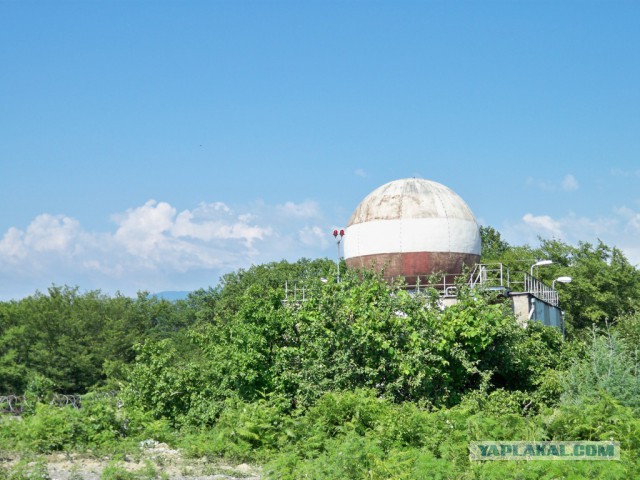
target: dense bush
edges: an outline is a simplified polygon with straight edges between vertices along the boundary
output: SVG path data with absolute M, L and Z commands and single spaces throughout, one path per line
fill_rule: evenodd
M 376 397 L 373 391 L 362 391 L 327 394 L 293 425 L 294 433 L 283 451 L 274 455 L 266 467 L 269 478 L 286 479 L 312 478 L 317 479 L 347 478 L 358 479 L 503 478 L 636 478 L 639 468 L 637 457 L 639 450 L 634 433 L 629 437 L 622 425 L 626 425 L 636 433 L 638 420 L 633 420 L 625 410 L 609 410 L 605 404 L 594 406 L 592 419 L 580 418 L 580 413 L 562 408 L 554 413 L 547 412 L 529 417 L 511 413 L 479 412 L 462 404 L 453 408 L 429 411 L 410 404 L 397 405 Z M 576 440 L 623 439 L 623 457 L 621 462 L 547 462 L 543 461 L 491 462 L 470 462 L 468 447 L 470 441 L 491 439 L 518 440 L 567 439 Z M 610 426 L 595 435 L 588 429 L 604 422 Z
M 640 315 L 629 309 L 609 323 L 616 326 L 584 329 L 567 342 L 557 330 L 534 323 L 521 329 L 501 297 L 461 288 L 458 304 L 442 310 L 430 295 L 412 295 L 369 272 L 346 272 L 339 283 L 331 274 L 332 262 L 302 260 L 294 264 L 283 262 L 258 266 L 225 276 L 219 288 L 193 292 L 185 302 L 170 303 L 142 294 L 136 299 L 108 298 L 94 291 L 80 296 L 76 289 L 54 288 L 47 294 L 0 305 L 0 386 L 25 392 L 28 406 L 21 418 L 0 417 L 0 449 L 42 452 L 90 449 L 97 452 L 116 452 L 152 438 L 182 448 L 187 455 L 264 463 L 268 478 L 292 479 L 375 478 L 640 478 L 639 366 Z M 470 462 L 469 441 L 486 440 L 617 440 L 623 444 L 621 462 Z M 606 279 L 629 279 L 625 292 L 633 292 L 635 273 L 628 270 L 623 258 L 608 258 L 611 251 L 603 248 L 595 259 L 591 246 L 582 245 L 574 257 L 588 272 L 593 265 L 607 264 Z M 48 399 L 63 388 L 98 389 L 121 387 L 118 398 L 94 393 L 84 395 L 81 409 L 51 406 Z M 591 303 L 589 314 L 573 324 L 575 328 L 590 315 L 600 323 L 611 302 L 607 295 Z M 543 247 L 562 261 L 565 245 L 548 241 Z M 495 254 L 515 254 L 512 248 L 494 238 Z M 296 285 L 297 295 L 286 294 L 285 285 Z M 583 295 L 585 285 L 569 293 Z M 636 304 L 638 298 L 629 298 L 626 307 Z
M 107 382 L 107 374 L 111 375 L 112 384 L 121 379 L 118 373 L 136 357 L 132 345 L 147 338 L 177 338 L 195 319 L 184 301 L 173 303 L 141 293 L 134 299 L 119 295 L 109 297 L 95 290 L 81 294 L 77 288 L 52 286 L 45 295 L 39 292 L 34 295 L 18 301 L 0 302 L 0 394 L 19 394 L 24 392 L 30 380 L 37 376 L 49 379 L 55 391 L 65 393 L 83 393 L 96 386 Z
M 600 334 L 594 329 L 592 333 L 592 340 L 584 358 L 576 361 L 566 372 L 563 377 L 563 386 L 562 403 L 567 404 L 573 404 L 578 407 L 587 406 L 601 397 L 604 392 L 618 403 L 632 408 L 636 413 L 640 412 L 640 371 L 637 359 L 631 351 L 625 347 L 617 332 Z
M 88 397 L 80 409 L 69 406 L 62 407 L 39 402 L 19 419 L 9 416 L 1 417 L 0 440 L 0 447 L 9 450 L 17 449 L 42 453 L 65 450 L 80 450 L 110 445 L 125 436 L 125 415 L 117 410 L 116 400 L 110 397 L 94 398 Z
M 561 335 L 555 330 L 537 325 L 524 329 L 518 327 L 510 310 L 494 297 L 462 289 L 457 304 L 441 311 L 429 297 L 412 295 L 383 281 L 374 274 L 348 272 L 339 282 L 308 278 L 305 301 L 284 302 L 284 284 L 270 279 L 268 270 L 261 269 L 259 285 L 250 285 L 233 298 L 214 292 L 208 307 L 209 317 L 203 318 L 189 333 L 188 355 L 169 340 L 147 342 L 138 346 L 136 362 L 130 370 L 123 395 L 129 405 L 179 425 L 214 424 L 227 399 L 237 399 L 250 403 L 267 395 L 287 399 L 291 410 L 310 407 L 326 392 L 370 388 L 394 402 L 412 401 L 423 405 L 450 406 L 459 403 L 465 394 L 479 388 L 533 392 L 544 380 L 547 372 L 560 366 Z M 280 280 L 282 273 L 280 265 L 273 273 Z M 207 296 L 200 292 L 198 301 L 204 302 Z M 549 398 L 538 396 L 535 405 Z M 224 298 L 224 308 L 216 304 Z M 244 276 L 257 274 L 251 270 Z
M 577 246 L 568 244 L 556 239 L 540 239 L 540 245 L 535 248 L 527 245 L 521 246 L 512 246 L 503 240 L 498 232 L 490 227 L 481 227 L 482 245 L 482 261 L 489 263 L 501 263 L 508 267 L 513 275 L 540 259 L 552 260 L 553 264 L 541 268 L 536 274 L 541 280 L 550 285 L 554 279 L 560 276 L 571 276 L 573 281 L 558 288 L 560 303 L 566 314 L 566 328 L 568 336 L 580 338 L 594 324 L 603 329 L 607 323 L 615 322 L 619 318 L 629 315 L 640 309 L 640 270 L 629 261 L 621 250 L 607 245 L 600 241 L 595 244 L 580 241 Z

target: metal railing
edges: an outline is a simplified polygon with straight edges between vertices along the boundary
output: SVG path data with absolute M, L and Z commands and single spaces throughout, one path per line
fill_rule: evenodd
M 285 283 L 285 296 L 281 303 L 285 304 L 289 303 L 298 304 L 307 300 L 307 289 L 304 287 L 298 287 L 297 283 L 294 283 L 293 289 L 289 287 L 289 283 L 287 280 Z
M 509 268 L 500 263 L 496 264 L 476 264 L 474 268 L 470 273 L 456 274 L 444 274 L 436 276 L 417 276 L 415 282 L 407 284 L 405 288 L 418 292 L 433 288 L 442 296 L 448 297 L 456 295 L 458 286 L 464 283 L 471 288 L 490 290 L 499 290 L 530 293 L 539 299 L 554 306 L 558 306 L 558 291 L 526 272 L 518 271 L 512 274 Z
M 498 264 L 476 264 L 474 269 L 470 275 L 469 286 L 472 288 L 478 287 L 485 288 L 497 288 L 510 289 L 510 270 L 500 263 Z
M 526 292 L 530 293 L 541 300 L 554 306 L 558 306 L 558 294 L 556 290 L 536 278 L 525 272 L 524 273 L 524 288 Z
M 496 291 L 529 293 L 541 300 L 553 306 L 558 306 L 558 294 L 556 290 L 528 273 L 521 271 L 512 272 L 502 263 L 494 264 L 476 264 L 472 271 L 459 274 L 443 274 L 410 276 L 408 284 L 404 282 L 402 288 L 419 293 L 426 293 L 433 290 L 443 297 L 455 297 L 460 286 L 465 285 L 473 289 L 496 290 Z M 308 290 L 295 284 L 290 289 L 289 282 L 285 282 L 285 297 L 282 302 L 298 304 L 307 300 Z M 397 280 L 405 282 L 405 278 L 391 278 L 389 280 L 393 283 Z
M 504 290 L 509 288 L 510 278 L 509 269 L 502 264 L 476 264 L 474 268 L 471 272 L 456 274 L 444 274 L 425 276 L 420 276 L 410 277 L 412 282 L 406 284 L 405 288 L 419 292 L 430 289 L 435 290 L 443 296 L 455 296 L 460 285 L 466 285 L 471 288 L 498 289 Z

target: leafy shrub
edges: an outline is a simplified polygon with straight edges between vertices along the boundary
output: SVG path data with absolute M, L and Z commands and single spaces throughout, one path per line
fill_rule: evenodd
M 36 405 L 41 402 L 48 402 L 52 397 L 55 387 L 54 382 L 50 379 L 39 373 L 34 373 L 30 376 L 24 394 L 25 399 L 24 404 L 24 408 L 22 414 L 27 416 L 34 413 L 36 409 Z
M 55 407 L 39 403 L 35 407 L 33 414 L 25 417 L 14 430 L 17 442 L 21 449 L 42 453 L 46 453 L 73 448 L 82 435 L 82 424 L 79 410 L 69 407 Z
M 594 328 L 592 332 L 591 344 L 587 349 L 585 358 L 577 361 L 568 370 L 563 378 L 563 387 L 562 404 L 589 405 L 601 398 L 601 393 L 604 392 L 622 404 L 633 408 L 636 412 L 640 412 L 640 370 L 635 360 L 629 351 L 619 339 L 617 333 L 603 335 Z
M 377 398 L 375 390 L 369 389 L 359 389 L 352 392 L 347 391 L 341 392 L 329 392 L 323 395 L 314 406 L 310 408 L 301 421 L 301 429 L 306 432 L 318 432 L 327 437 L 334 437 L 339 433 L 343 433 L 346 429 L 354 431 L 360 435 L 375 427 L 381 419 L 388 411 L 390 407 L 389 402 L 382 399 Z
M 623 405 L 617 400 L 605 392 L 600 392 L 600 399 L 591 403 L 575 404 L 564 404 L 547 415 L 545 419 L 547 432 L 551 438 L 561 440 L 611 440 L 620 441 L 623 449 L 640 452 L 640 421 L 631 408 Z
M 12 469 L 6 471 L 0 470 L 0 478 L 5 478 L 8 480 L 46 480 L 50 479 L 46 459 L 41 458 L 40 456 L 24 455 Z
M 101 476 L 101 480 L 144 480 L 163 479 L 168 478 L 165 473 L 159 474 L 154 466 L 151 462 L 147 461 L 146 460 L 145 465 L 142 469 L 135 471 L 128 470 L 118 465 L 117 462 L 112 462 L 103 469 Z
M 214 428 L 199 431 L 186 437 L 182 442 L 186 455 L 198 457 L 203 456 L 213 457 L 222 456 L 233 461 L 244 461 L 262 458 L 280 449 L 290 441 L 294 434 L 291 429 L 292 421 L 290 417 L 284 414 L 282 407 L 276 402 L 270 402 L 264 399 L 251 403 L 247 403 L 237 399 L 229 399 L 226 404 Z
M 84 401 L 82 408 L 77 409 L 69 405 L 63 407 L 40 403 L 36 403 L 31 413 L 20 418 L 4 416 L 0 418 L 0 446 L 12 450 L 20 450 L 28 452 L 46 453 L 57 451 L 92 448 L 97 449 L 113 446 L 126 435 L 125 420 L 117 408 L 114 399 L 106 397 L 93 399 L 89 398 Z

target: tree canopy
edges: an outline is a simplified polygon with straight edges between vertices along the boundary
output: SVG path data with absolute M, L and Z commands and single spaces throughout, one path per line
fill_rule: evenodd
M 0 448 L 17 448 L 44 453 L 71 448 L 122 451 L 127 441 L 139 449 L 139 443 L 157 438 L 197 457 L 223 456 L 231 461 L 263 461 L 268 478 L 454 478 L 539 478 L 545 474 L 560 478 L 636 478 L 640 473 L 639 371 L 638 342 L 640 335 L 638 273 L 619 250 L 601 243 L 572 246 L 557 240 L 542 240 L 539 247 L 511 246 L 494 229 L 482 229 L 491 239 L 483 260 L 503 262 L 513 270 L 526 270 L 538 259 L 554 260 L 536 273 L 547 283 L 563 274 L 574 278 L 558 290 L 571 327 L 566 338 L 556 329 L 534 322 L 519 327 L 505 298 L 459 285 L 458 303 L 444 309 L 435 290 L 412 293 L 370 271 L 343 271 L 338 282 L 335 263 L 327 259 L 272 262 L 225 275 L 218 286 L 192 292 L 185 301 L 169 302 L 141 292 L 134 298 L 58 286 L 19 301 L 0 302 L 0 387 L 4 393 L 26 393 L 27 403 L 20 422 L 0 417 Z M 624 452 L 620 462 L 553 462 L 552 470 L 530 466 L 537 462 L 469 462 L 468 442 L 487 439 L 620 440 Z M 81 410 L 52 406 L 53 392 L 84 393 Z M 100 396 L 103 390 L 116 390 L 112 395 Z
M 536 275 L 550 286 L 559 276 L 570 276 L 573 282 L 565 284 L 556 284 L 562 309 L 565 311 L 569 334 L 577 334 L 594 324 L 600 327 L 615 323 L 618 317 L 635 313 L 640 307 L 640 271 L 630 263 L 620 249 L 608 246 L 601 241 L 596 244 L 580 242 L 575 246 L 556 239 L 540 239 L 540 245 L 535 248 L 528 246 L 512 246 L 502 239 L 499 233 L 491 227 L 481 227 L 483 246 L 482 261 L 488 263 L 501 262 L 513 272 L 525 271 L 538 260 L 545 259 L 552 260 L 552 264 L 538 269 Z

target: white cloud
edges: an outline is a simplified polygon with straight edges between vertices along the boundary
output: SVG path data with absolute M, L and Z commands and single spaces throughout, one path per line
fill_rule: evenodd
M 306 226 L 297 233 L 301 243 L 308 246 L 313 246 L 318 247 L 322 249 L 326 248 L 329 244 L 329 238 L 328 231 L 319 226 Z
M 123 214 L 114 215 L 113 219 L 119 224 L 114 239 L 119 243 L 132 255 L 144 258 L 148 258 L 163 249 L 167 248 L 168 239 L 166 234 L 170 231 L 174 223 L 174 218 L 177 211 L 167 203 L 163 202 L 158 203 L 153 200 L 149 200 L 141 207 L 129 209 Z
M 594 243 L 600 239 L 608 245 L 620 248 L 632 264 L 640 264 L 640 250 L 637 239 L 640 234 L 640 213 L 627 207 L 613 208 L 611 215 L 595 217 L 578 216 L 573 213 L 557 218 L 547 215 L 536 215 L 529 213 L 525 214 L 519 222 L 508 224 L 501 230 L 505 238 L 510 244 L 518 245 L 526 243 L 532 245 L 538 245 L 538 238 L 555 238 L 571 244 L 576 244 L 580 241 Z
M 629 207 L 623 206 L 614 209 L 615 213 L 619 215 L 627 221 L 626 227 L 632 229 L 636 231 L 640 231 L 640 213 L 635 211 Z
M 0 241 L 0 256 L 7 260 L 13 260 L 13 261 L 24 258 L 28 252 L 23 239 L 25 233 L 14 227 L 10 227 L 4 235 L 2 241 Z
M 256 240 L 261 240 L 271 234 L 271 229 L 248 224 L 255 218 L 251 215 L 240 215 L 234 218 L 230 209 L 218 210 L 209 210 L 205 205 L 193 211 L 186 210 L 177 215 L 175 222 L 171 230 L 172 235 L 177 238 L 186 237 L 206 241 L 234 239 L 243 241 L 247 246 L 251 246 Z M 223 215 L 214 215 L 220 211 Z
M 557 187 L 554 187 L 553 183 L 535 178 L 530 176 L 526 180 L 526 185 L 534 187 L 542 190 L 549 191 L 553 190 Z
M 640 169 L 634 170 L 635 171 L 630 170 L 626 170 L 618 168 L 612 168 L 610 171 L 611 176 L 626 177 L 639 177 L 640 179 Z
M 149 200 L 144 204 L 113 215 L 114 229 L 106 232 L 86 231 L 78 220 L 62 215 L 43 214 L 36 217 L 23 229 L 11 226 L 0 238 L 0 285 L 12 286 L 0 289 L 0 299 L 26 295 L 55 283 L 77 285 L 87 289 L 97 288 L 114 292 L 118 290 L 130 294 L 138 290 L 193 289 L 215 284 L 222 273 L 262 262 L 330 255 L 323 251 L 330 246 L 330 222 L 325 222 L 319 204 L 309 200 L 299 203 L 290 201 L 280 205 L 267 205 L 260 201 L 238 211 L 222 202 L 203 203 L 192 209 L 178 210 L 168 203 Z
M 278 205 L 277 208 L 280 213 L 287 217 L 308 218 L 318 217 L 319 213 L 319 207 L 317 203 L 308 200 L 301 203 L 287 202 L 283 205 Z
M 80 233 L 80 226 L 78 222 L 71 218 L 63 216 L 54 216 L 47 214 L 37 216 L 27 229 L 24 239 L 25 245 L 38 252 L 61 252 L 66 251 L 73 239 Z
M 560 182 L 549 180 L 543 180 L 530 176 L 525 180 L 526 185 L 545 191 L 576 191 L 579 187 L 579 183 L 573 174 L 566 174 Z
M 571 174 L 567 174 L 563 179 L 562 184 L 562 189 L 566 191 L 573 191 L 578 189 L 579 187 L 578 182 L 575 177 Z
M 550 236 L 560 238 L 563 236 L 561 223 L 546 215 L 536 216 L 528 213 L 523 216 L 522 220 L 524 224 L 539 232 L 541 236 Z
M 354 171 L 354 174 L 359 177 L 365 178 L 367 175 L 364 169 L 360 168 L 359 168 Z

